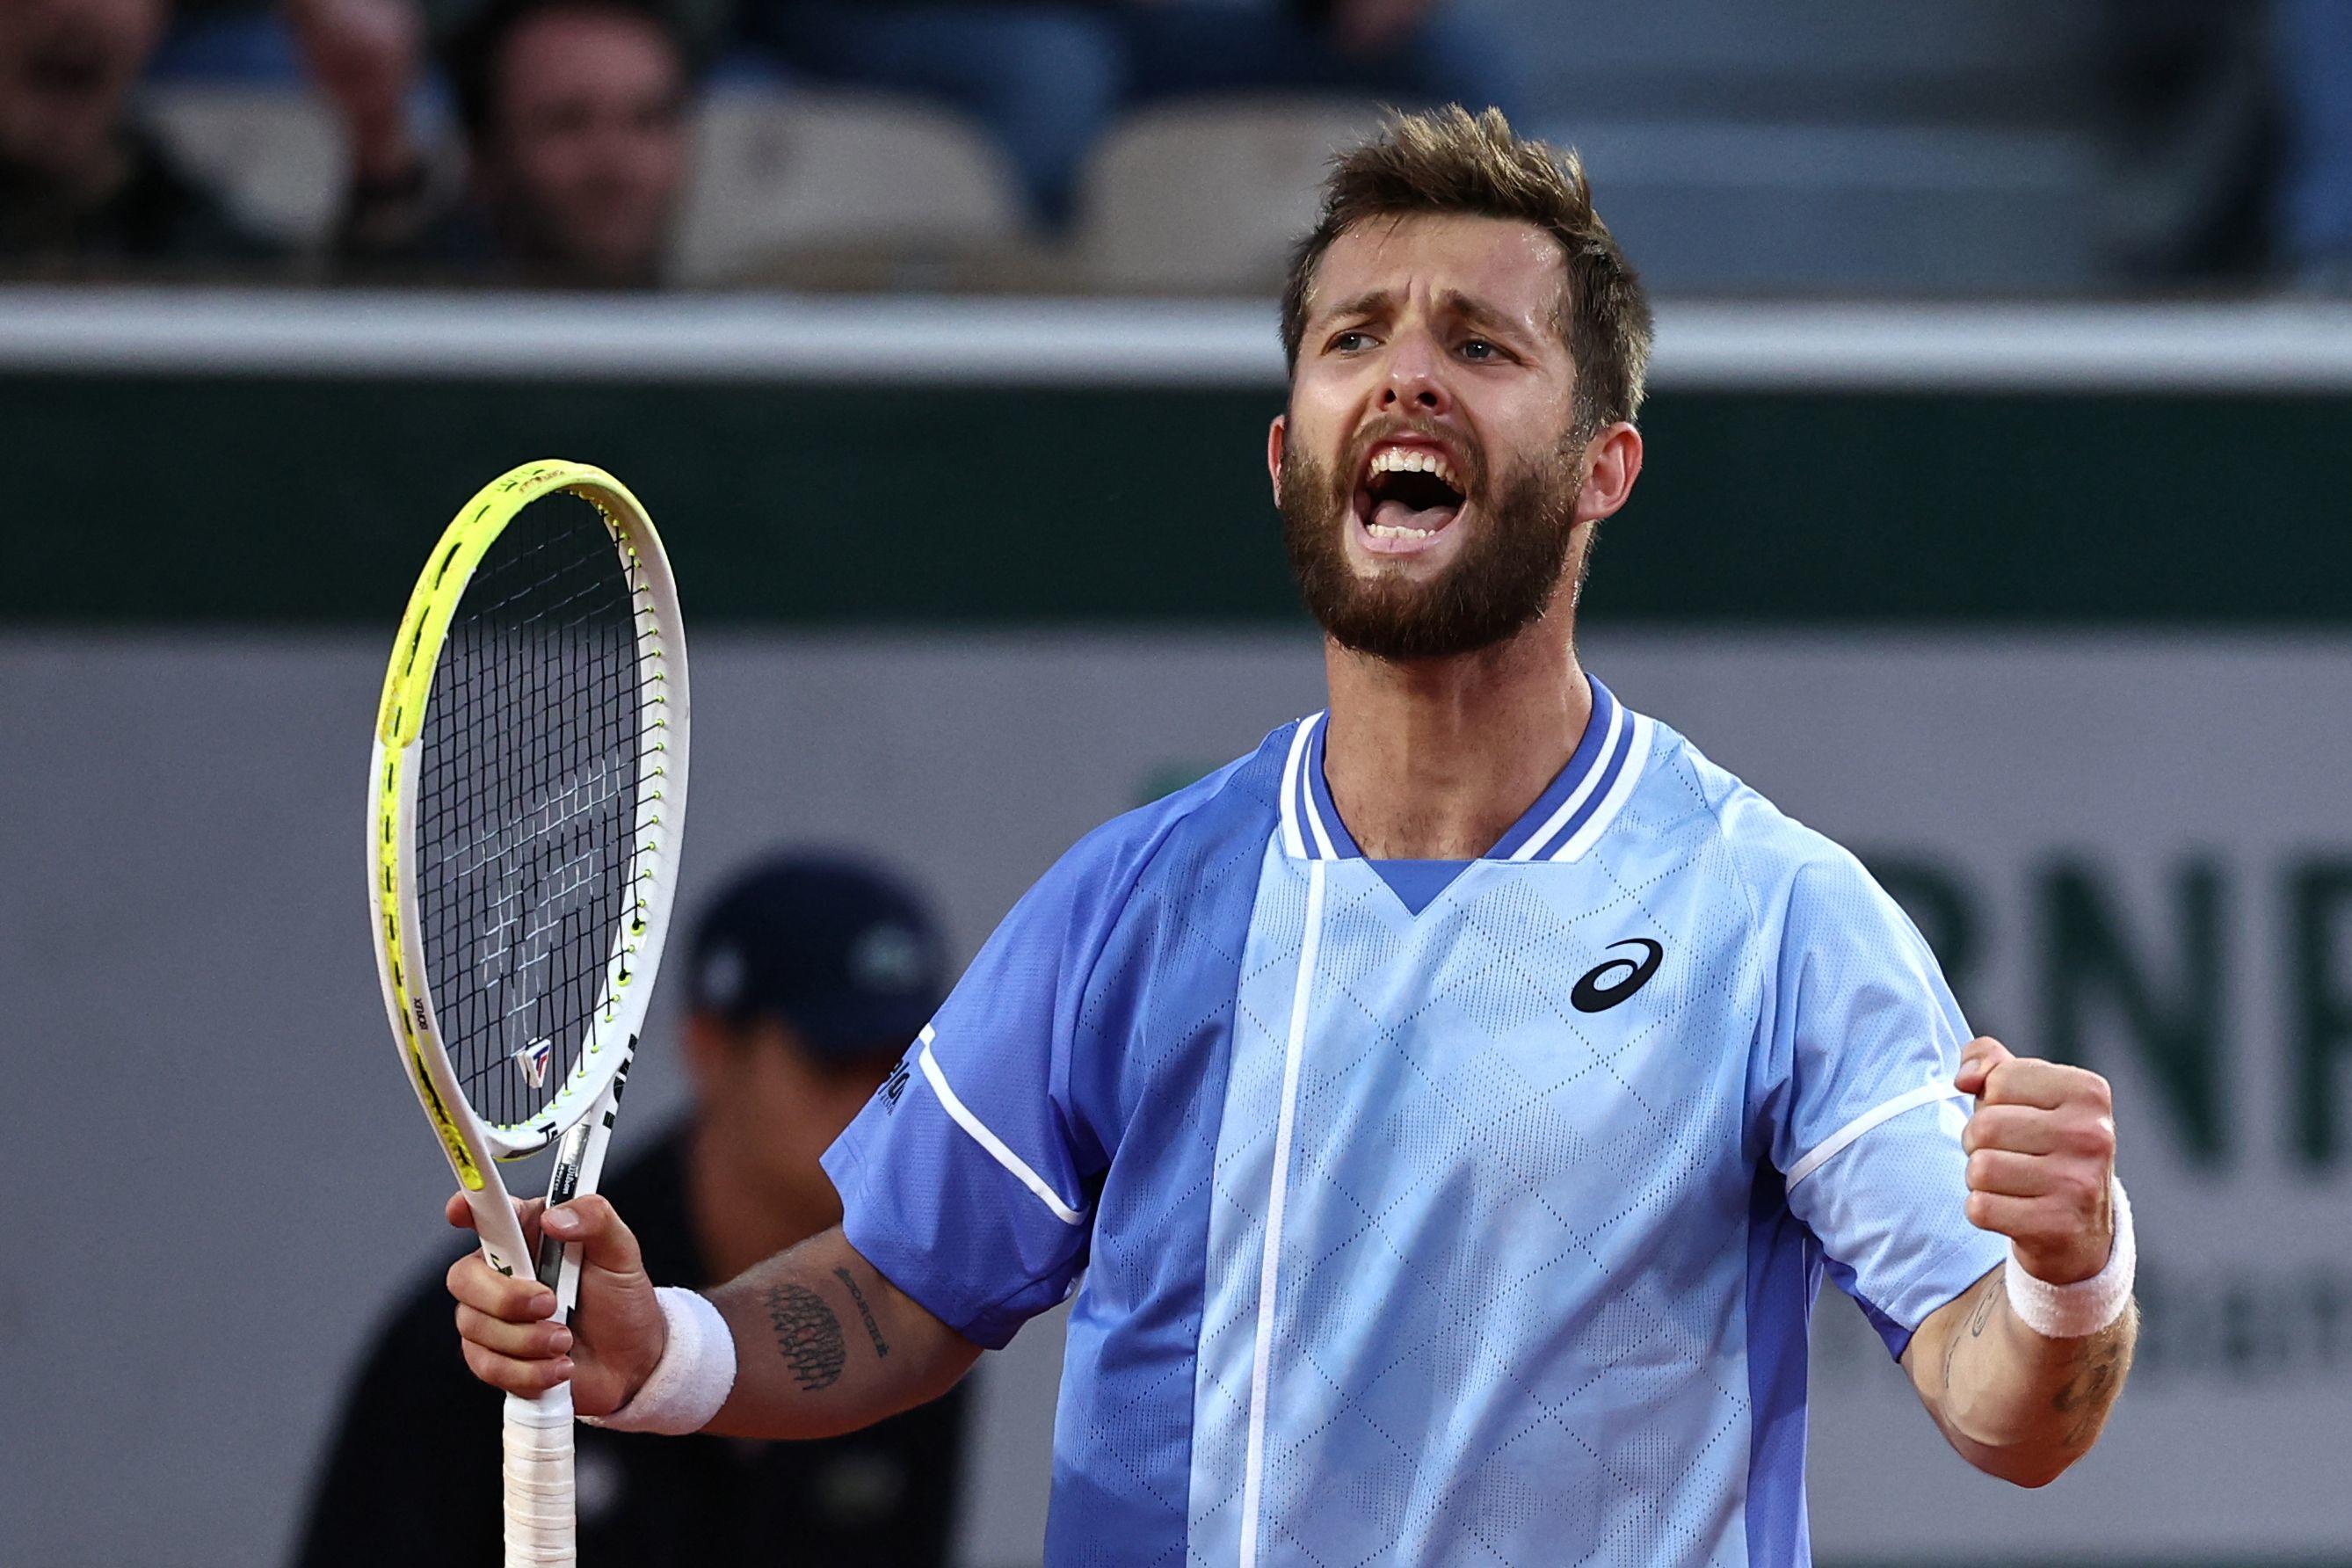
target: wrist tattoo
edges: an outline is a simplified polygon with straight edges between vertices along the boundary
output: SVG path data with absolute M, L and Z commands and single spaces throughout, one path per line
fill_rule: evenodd
M 845 1268 L 836 1268 L 834 1272 L 845 1288 L 856 1308 L 878 1357 L 887 1357 L 888 1348 L 880 1331 L 875 1315 L 862 1291 Z
M 814 1392 L 832 1385 L 839 1377 L 845 1363 L 845 1346 L 839 1321 L 816 1293 L 797 1284 L 784 1283 L 771 1287 L 762 1298 L 778 1347 L 803 1392 Z

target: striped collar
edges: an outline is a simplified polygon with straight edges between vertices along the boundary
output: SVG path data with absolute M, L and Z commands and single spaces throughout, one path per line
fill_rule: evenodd
M 1654 727 L 1650 720 L 1623 708 L 1599 679 L 1588 676 L 1593 708 L 1579 744 L 1560 772 L 1483 859 L 1507 861 L 1576 861 L 1596 841 L 1623 806 L 1646 761 Z M 1324 773 L 1325 712 L 1302 720 L 1293 735 L 1283 774 L 1280 828 L 1286 853 L 1301 859 L 1364 858 L 1334 805 Z

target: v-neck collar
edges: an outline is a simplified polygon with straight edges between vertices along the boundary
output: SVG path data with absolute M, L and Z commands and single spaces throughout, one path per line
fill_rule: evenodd
M 1587 677 L 1593 707 L 1572 755 L 1541 794 L 1480 859 L 1496 861 L 1576 860 L 1597 840 L 1629 796 L 1650 747 L 1652 721 L 1623 708 L 1598 678 Z M 1281 831 L 1286 852 L 1296 859 L 1365 859 L 1331 798 L 1325 773 L 1326 712 L 1303 720 L 1295 731 L 1283 774 Z M 1470 861 L 1369 860 L 1416 915 L 1453 878 L 1435 876 L 1436 868 L 1454 867 L 1455 874 Z

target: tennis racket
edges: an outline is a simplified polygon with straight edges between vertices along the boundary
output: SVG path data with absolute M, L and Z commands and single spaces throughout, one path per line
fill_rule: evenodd
M 580 1248 L 545 1244 L 534 1259 L 495 1165 L 558 1144 L 547 1196 L 551 1205 L 593 1192 L 660 958 L 671 910 L 687 785 L 688 687 L 676 589 L 654 525 L 631 492 L 598 468 L 554 460 L 522 465 L 485 487 L 463 508 L 436 546 L 402 619 L 375 722 L 368 827 L 368 871 L 382 992 L 404 1066 L 471 1206 L 486 1259 L 505 1275 L 529 1270 L 555 1290 L 560 1322 L 576 1300 Z M 574 1563 L 572 1390 L 562 1385 L 536 1398 L 509 1395 L 505 1414 L 505 1529 L 509 1568 Z

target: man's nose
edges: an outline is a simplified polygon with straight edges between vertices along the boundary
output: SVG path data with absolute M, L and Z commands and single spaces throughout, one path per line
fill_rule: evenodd
M 1431 415 L 1444 414 L 1451 407 L 1451 394 L 1442 375 L 1441 360 L 1433 342 L 1415 333 L 1400 339 L 1391 349 L 1380 397 L 1380 406 L 1385 411 Z

